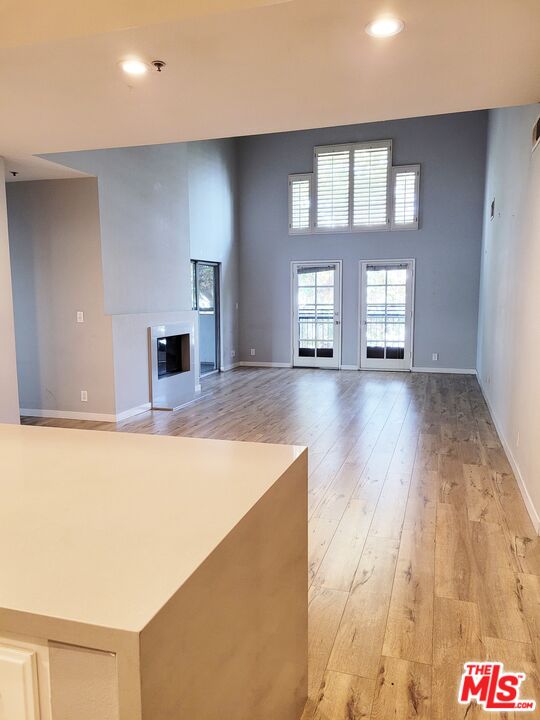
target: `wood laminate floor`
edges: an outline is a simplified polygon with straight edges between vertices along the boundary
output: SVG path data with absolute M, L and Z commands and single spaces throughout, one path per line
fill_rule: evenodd
M 310 591 L 309 699 L 302 720 L 451 720 L 462 718 L 477 720 L 483 713 L 478 706 L 459 706 L 456 697 L 463 661 L 487 659 L 502 660 L 509 669 L 528 673 L 521 696 L 540 700 L 537 658 L 540 651 L 540 545 L 474 376 L 310 370 L 241 369 L 204 380 L 202 400 L 176 413 L 150 412 L 116 425 L 74 421 L 24 419 L 28 423 L 189 436 L 309 445 Z M 514 713 L 488 714 L 489 720 L 514 718 Z

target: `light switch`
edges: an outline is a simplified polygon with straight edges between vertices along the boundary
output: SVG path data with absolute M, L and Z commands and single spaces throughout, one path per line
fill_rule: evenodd
M 77 311 L 77 323 L 84 323 L 84 312 L 82 311 Z

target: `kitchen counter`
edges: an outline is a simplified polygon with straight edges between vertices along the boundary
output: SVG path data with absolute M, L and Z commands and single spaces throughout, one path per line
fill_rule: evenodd
M 306 516 L 307 452 L 300 447 L 121 433 L 0 425 L 0 636 L 39 639 L 61 656 L 62 645 L 101 651 L 115 658 L 116 716 L 121 720 L 188 717 L 194 720 L 289 719 L 299 718 L 305 693 L 307 602 L 306 573 Z M 55 690 L 52 686 L 52 720 L 65 720 L 55 709 Z

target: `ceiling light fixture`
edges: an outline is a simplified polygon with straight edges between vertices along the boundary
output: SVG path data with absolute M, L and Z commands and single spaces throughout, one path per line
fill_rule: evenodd
M 126 74 L 133 75 L 141 75 L 145 74 L 148 70 L 148 65 L 140 60 L 134 59 L 121 61 L 120 65 L 122 69 Z
M 370 36 L 378 38 L 384 38 L 396 35 L 402 31 L 405 26 L 403 21 L 395 17 L 381 17 L 369 23 L 365 29 Z

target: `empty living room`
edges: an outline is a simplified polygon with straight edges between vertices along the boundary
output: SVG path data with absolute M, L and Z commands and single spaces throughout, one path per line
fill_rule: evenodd
M 0 720 L 513 720 L 540 717 L 540 382 L 535 356 L 540 346 L 540 3 L 536 0 L 206 0 L 69 3 L 65 0 L 8 2 L 0 10 L 0 332 Z

